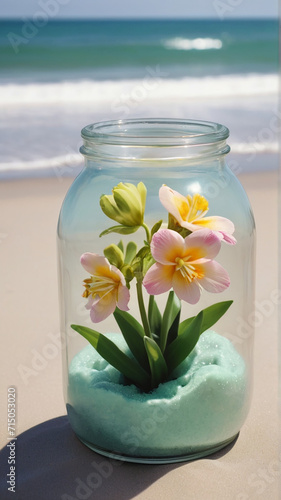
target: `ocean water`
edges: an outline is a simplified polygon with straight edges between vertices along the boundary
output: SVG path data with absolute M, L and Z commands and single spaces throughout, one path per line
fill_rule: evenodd
M 245 20 L 221 21 L 217 20 L 141 21 L 50 21 L 43 14 L 30 21 L 0 21 L 0 103 L 2 111 L 1 138 L 0 178 L 46 175 L 75 175 L 81 167 L 82 159 L 79 153 L 81 127 L 98 120 L 146 117 L 186 118 L 217 121 L 229 127 L 231 134 L 229 142 L 234 160 L 243 172 L 277 168 L 278 133 L 280 129 L 280 118 L 277 106 L 278 82 L 278 20 Z

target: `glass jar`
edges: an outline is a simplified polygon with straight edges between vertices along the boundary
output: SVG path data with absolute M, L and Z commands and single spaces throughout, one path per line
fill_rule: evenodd
M 128 461 L 146 463 L 162 463 L 177 462 L 201 457 L 217 451 L 235 439 L 248 413 L 252 387 L 252 372 L 253 330 L 249 317 L 254 309 L 254 274 L 255 230 L 254 219 L 248 199 L 241 185 L 226 163 L 225 158 L 230 149 L 226 142 L 229 132 L 225 126 L 209 122 L 185 120 L 153 119 L 137 119 L 96 123 L 85 127 L 82 131 L 83 145 L 80 150 L 85 158 L 85 167 L 72 184 L 63 203 L 58 224 L 58 244 L 61 320 L 61 330 L 63 346 L 64 393 L 70 424 L 81 441 L 100 454 Z M 110 233 L 100 238 L 102 231 L 116 223 L 109 219 L 100 206 L 101 195 L 110 195 L 114 187 L 121 183 L 136 184 L 144 182 L 147 189 L 145 212 L 145 224 L 151 228 L 158 220 L 163 220 L 163 229 L 167 228 L 167 208 L 159 200 L 159 189 L 163 184 L 185 197 L 199 195 L 208 201 L 208 214 L 201 217 L 218 216 L 229 219 L 235 226 L 236 245 L 223 240 L 216 260 L 228 273 L 231 284 L 218 295 L 203 289 L 199 301 L 193 305 L 183 300 L 181 314 L 183 320 L 220 301 L 234 300 L 232 305 L 211 329 L 202 334 L 197 345 L 167 380 L 152 390 L 144 391 L 124 379 L 116 368 L 109 365 L 82 336 L 71 328 L 72 323 L 91 328 L 109 336 L 125 351 L 124 341 L 112 314 L 97 324 L 92 323 L 83 292 L 83 280 L 90 277 L 80 263 L 80 258 L 86 251 L 103 256 L 104 248 L 121 240 L 125 244 L 132 240 L 141 248 L 146 237 L 142 229 L 130 234 Z M 132 281 L 130 288 L 130 314 L 140 322 L 137 294 Z M 168 291 L 155 297 L 162 315 L 167 299 Z M 145 305 L 149 298 L 143 289 Z

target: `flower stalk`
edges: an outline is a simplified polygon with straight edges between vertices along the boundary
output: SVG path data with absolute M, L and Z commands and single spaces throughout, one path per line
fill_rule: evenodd
M 145 334 L 147 337 L 152 338 L 151 332 L 146 312 L 145 307 L 143 296 L 142 282 L 141 279 L 137 279 L 136 287 L 137 291 L 137 295 L 139 307 L 140 314 Z
M 146 234 L 146 239 L 148 244 L 150 244 L 151 240 L 151 234 L 149 229 L 147 225 L 143 222 L 142 226 L 145 230 Z

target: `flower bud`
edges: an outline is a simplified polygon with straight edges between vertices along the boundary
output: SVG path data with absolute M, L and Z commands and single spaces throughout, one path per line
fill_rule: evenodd
M 136 186 L 130 183 L 120 183 L 112 189 L 113 195 L 102 195 L 100 201 L 100 205 L 103 211 L 108 217 L 125 226 L 141 226 L 143 222 L 146 198 L 146 186 L 141 182 Z
M 115 266 L 116 268 L 121 269 L 124 263 L 124 257 L 123 253 L 120 248 L 116 245 L 112 244 L 110 245 L 104 249 L 104 254 L 110 263 L 111 264 Z

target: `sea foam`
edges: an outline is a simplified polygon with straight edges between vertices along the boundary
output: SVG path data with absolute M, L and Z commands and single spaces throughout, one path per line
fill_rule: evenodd
M 186 50 L 204 50 L 217 49 L 221 49 L 223 45 L 222 41 L 220 39 L 204 38 L 198 38 L 192 39 L 177 37 L 165 41 L 163 44 L 167 49 Z
M 147 68 L 143 79 L 113 80 L 89 80 L 67 81 L 48 83 L 6 84 L 0 85 L 0 105 L 4 107 L 34 105 L 93 103 L 100 106 L 108 103 L 115 107 L 128 101 L 142 102 L 146 99 L 151 99 L 155 102 L 178 99 L 176 101 L 196 98 L 206 98 L 277 95 L 278 91 L 278 76 L 274 74 L 263 74 L 231 75 L 196 77 L 170 78 L 167 72 L 164 79 L 161 72 L 154 68 Z
M 84 159 L 81 154 L 69 153 L 63 155 L 45 158 L 40 158 L 33 160 L 20 160 L 8 162 L 0 162 L 0 180 L 5 179 L 48 176 L 60 178 L 67 177 L 75 177 L 83 167 Z M 262 154 L 278 153 L 279 147 L 277 141 L 257 142 L 253 142 L 235 143 L 231 145 L 231 152 L 237 154 L 250 157 Z M 246 172 L 250 170 L 247 162 L 243 167 L 242 171 Z M 277 168 L 277 159 L 276 166 L 269 168 L 267 164 L 267 169 Z

